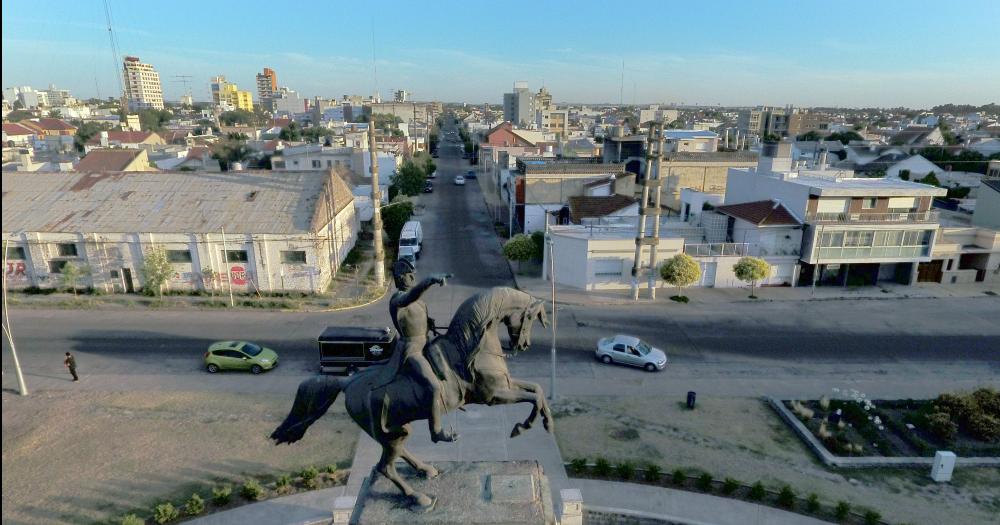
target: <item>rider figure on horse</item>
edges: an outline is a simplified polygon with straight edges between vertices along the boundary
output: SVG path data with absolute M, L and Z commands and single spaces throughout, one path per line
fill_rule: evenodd
M 390 299 L 390 314 L 399 336 L 396 352 L 402 354 L 401 365 L 395 373 L 399 374 L 406 370 L 426 388 L 432 400 L 429 421 L 430 436 L 434 442 L 456 440 L 459 435 L 443 429 L 442 420 L 444 409 L 440 381 L 424 355 L 424 350 L 428 342 L 428 333 L 435 325 L 433 319 L 429 318 L 426 304 L 421 299 L 422 294 L 434 284 L 444 285 L 450 274 L 434 274 L 415 285 L 415 269 L 409 261 L 399 259 L 393 266 L 394 282 L 397 290 Z

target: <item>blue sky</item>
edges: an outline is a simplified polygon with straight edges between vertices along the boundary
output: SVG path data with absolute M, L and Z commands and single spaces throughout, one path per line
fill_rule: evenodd
M 534 91 L 544 83 L 559 102 L 663 102 L 735 105 L 769 104 L 927 107 L 945 102 L 983 104 L 1000 100 L 1000 0 L 905 1 L 883 0 L 825 2 L 780 0 L 691 2 L 657 1 L 554 1 L 312 2 L 142 1 L 110 0 L 121 53 L 138 56 L 159 70 L 167 99 L 176 100 L 184 90 L 175 75 L 191 75 L 195 99 L 207 100 L 209 77 L 219 74 L 254 92 L 254 75 L 267 65 L 277 71 L 279 82 L 307 96 L 338 97 L 343 94 L 371 94 L 374 90 L 372 29 L 378 90 L 385 96 L 398 87 L 412 92 L 416 99 L 500 103 L 515 80 L 527 80 Z M 113 95 L 117 90 L 102 0 L 4 0 L 2 20 L 2 86 L 56 84 L 84 97 Z

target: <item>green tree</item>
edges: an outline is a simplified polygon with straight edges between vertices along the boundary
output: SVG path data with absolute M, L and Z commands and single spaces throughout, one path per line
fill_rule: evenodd
M 60 275 L 63 287 L 72 291 L 75 297 L 77 294 L 77 287 L 84 275 L 90 273 L 90 269 L 88 265 L 68 262 L 61 269 L 61 273 Z
M 169 261 L 165 250 L 160 248 L 155 248 L 147 252 L 145 256 L 141 271 L 144 281 L 144 288 L 147 294 L 154 294 L 162 297 L 162 287 L 174 273 L 174 269 L 172 265 Z
M 833 133 L 827 137 L 827 140 L 835 140 L 839 141 L 843 144 L 847 144 L 851 141 L 859 141 L 864 140 L 862 136 L 855 131 L 846 131 L 840 132 Z
M 545 234 L 541 231 L 536 231 L 531 234 L 531 237 L 534 245 L 533 248 L 533 254 L 532 258 L 541 262 L 544 258 L 545 242 Z
M 20 109 L 16 109 L 12 111 L 5 117 L 7 121 L 12 122 L 19 122 L 19 121 L 35 117 L 35 113 L 33 111 Z
M 215 292 L 216 287 L 216 283 L 220 276 L 220 274 L 210 267 L 206 267 L 202 268 L 201 271 L 203 281 L 203 285 L 207 288 L 210 286 L 210 291 L 213 297 Z
M 78 125 L 74 140 L 74 145 L 78 151 L 83 152 L 85 148 L 85 144 L 93 137 L 104 131 L 111 129 L 111 125 L 97 122 L 83 122 Z
M 681 293 L 681 289 L 698 281 L 701 276 L 701 271 L 700 266 L 695 259 L 685 253 L 680 253 L 667 260 L 660 266 L 659 271 L 661 278 L 667 283 L 677 287 L 677 299 L 686 299 Z
M 815 130 L 811 130 L 799 136 L 798 135 L 797 140 L 800 141 L 818 141 L 822 140 L 822 135 Z
M 919 180 L 920 183 L 926 184 L 934 186 L 940 186 L 940 182 L 933 171 L 928 173 L 925 177 Z
M 226 126 L 232 126 L 237 124 L 248 125 L 254 125 L 256 118 L 254 113 L 243 109 L 237 109 L 232 111 L 226 111 L 220 114 L 219 119 L 222 124 Z
M 303 139 L 312 142 L 322 143 L 326 137 L 332 137 L 334 134 L 332 130 L 328 128 L 320 126 L 314 126 L 303 129 L 301 133 Z
M 749 282 L 751 285 L 751 298 L 756 298 L 754 291 L 757 282 L 766 278 L 771 274 L 771 266 L 762 258 L 746 256 L 741 258 L 733 267 L 734 275 L 743 282 Z
M 521 262 L 530 260 L 534 257 L 535 251 L 535 244 L 531 236 L 526 234 L 518 234 L 507 240 L 503 247 L 503 256 L 509 260 L 516 261 L 520 271 Z
M 381 213 L 384 229 L 389 240 L 394 242 L 398 240 L 401 231 L 405 223 L 412 216 L 413 210 L 413 204 L 408 201 L 398 201 L 381 208 Z
M 62 115 L 60 110 L 56 109 L 49 112 L 48 117 L 49 115 L 49 118 L 61 119 Z
M 414 196 L 419 194 L 422 190 L 425 184 L 426 176 L 423 169 L 411 160 L 406 160 L 398 170 L 392 177 L 392 184 L 397 187 L 400 193 L 407 196 Z
M 293 121 L 286 127 L 281 130 L 279 134 L 279 139 L 287 141 L 300 141 L 302 138 L 301 128 L 297 123 Z
M 904 170 L 900 170 L 898 174 L 900 179 L 909 181 L 911 173 L 909 169 L 902 169 Z
M 225 171 L 229 170 L 233 163 L 242 161 L 248 158 L 252 155 L 252 151 L 247 147 L 245 140 L 240 140 L 237 138 L 228 138 L 215 143 L 211 147 L 212 157 L 219 160 L 221 168 Z
M 162 131 L 165 124 L 173 118 L 173 113 L 168 110 L 144 109 L 138 112 L 141 128 L 145 131 Z

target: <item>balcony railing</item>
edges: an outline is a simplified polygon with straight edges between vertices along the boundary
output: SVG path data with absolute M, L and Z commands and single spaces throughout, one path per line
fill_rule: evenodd
M 939 212 L 932 210 L 921 212 L 891 212 L 887 213 L 869 212 L 834 212 L 826 213 L 822 212 L 807 214 L 805 222 L 816 223 L 882 223 L 886 224 L 913 223 L 937 223 L 939 218 Z
M 749 254 L 750 248 L 750 243 L 708 243 L 704 244 L 684 244 L 684 254 L 696 257 L 701 256 L 745 256 Z
M 848 259 L 869 258 L 873 259 L 882 258 L 908 258 L 925 257 L 929 255 L 930 251 L 930 246 L 883 246 L 877 247 L 865 246 L 863 247 L 821 247 L 818 251 L 818 258 L 821 260 L 832 259 Z

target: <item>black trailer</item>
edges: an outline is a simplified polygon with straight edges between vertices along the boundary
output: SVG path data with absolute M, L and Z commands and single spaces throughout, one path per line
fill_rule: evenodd
M 349 374 L 353 374 L 360 368 L 383 363 L 391 356 L 395 348 L 396 334 L 391 328 L 376 328 L 342 327 L 331 326 L 326 328 L 318 339 L 318 343 L 321 371 L 344 371 Z

